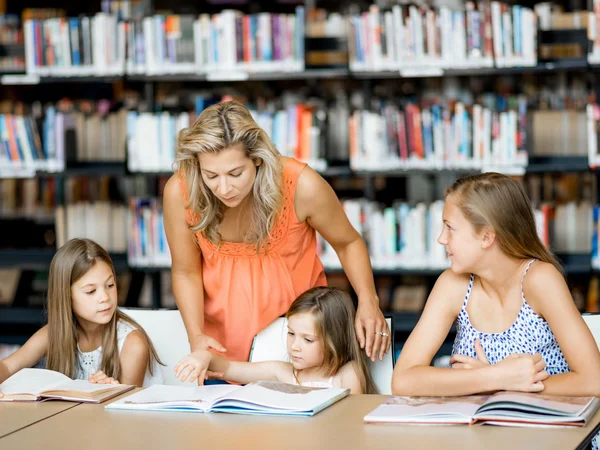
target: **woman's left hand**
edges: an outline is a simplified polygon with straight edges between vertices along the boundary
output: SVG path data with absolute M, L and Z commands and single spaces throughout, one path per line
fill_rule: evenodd
M 117 380 L 112 377 L 108 377 L 103 371 L 100 370 L 94 374 L 90 375 L 89 380 L 89 382 L 97 384 L 120 384 L 118 380 Z
M 355 322 L 355 326 L 357 335 L 361 348 L 364 348 L 367 355 L 373 362 L 378 356 L 381 361 L 384 355 L 390 350 L 392 337 L 388 324 L 379 307 L 377 298 L 375 301 L 361 301 L 359 299 Z
M 479 338 L 477 338 L 474 345 L 477 358 L 474 358 L 463 355 L 457 354 L 451 356 L 450 363 L 452 368 L 459 369 L 472 369 L 481 368 L 489 365 L 489 363 L 482 346 Z

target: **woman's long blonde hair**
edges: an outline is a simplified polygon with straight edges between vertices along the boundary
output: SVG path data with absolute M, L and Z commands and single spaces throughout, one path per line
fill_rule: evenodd
M 48 289 L 48 346 L 46 366 L 48 369 L 58 371 L 72 378 L 75 373 L 75 366 L 78 362 L 77 353 L 77 319 L 73 311 L 71 289 L 72 284 L 82 277 L 99 261 L 106 262 L 115 276 L 114 266 L 110 257 L 104 249 L 92 240 L 86 239 L 73 239 L 61 247 L 54 256 L 50 265 Z M 148 366 L 151 374 L 153 360 L 160 361 L 150 339 L 142 327 L 129 317 L 117 309 L 110 322 L 105 325 L 102 343 L 102 358 L 100 370 L 109 376 L 119 379 L 121 371 L 117 338 L 117 321 L 122 320 L 132 325 L 141 332 L 148 343 L 149 351 L 149 361 Z
M 265 131 L 258 126 L 247 109 L 235 100 L 216 104 L 204 110 L 191 127 L 184 129 L 179 133 L 175 162 L 175 166 L 186 183 L 189 201 L 185 208 L 193 212 L 198 221 L 189 228 L 195 232 L 201 232 L 204 237 L 216 244 L 220 244 L 222 240 L 218 229 L 224 215 L 225 205 L 211 192 L 202 179 L 198 154 L 215 153 L 232 148 L 242 148 L 246 154 L 258 167 L 253 188 L 253 207 L 249 227 L 243 242 L 256 244 L 258 252 L 268 238 L 278 216 L 283 197 L 282 188 L 282 165 L 279 158 L 279 153 Z
M 354 325 L 355 313 L 355 308 L 349 295 L 340 289 L 328 287 L 315 287 L 301 294 L 292 304 L 286 314 L 288 319 L 294 315 L 302 313 L 311 313 L 315 319 L 317 336 L 323 340 L 324 348 L 324 355 L 323 366 L 326 370 L 326 376 L 334 376 L 347 362 L 352 362 L 356 372 L 359 376 L 362 390 L 366 394 L 373 394 L 377 392 L 370 373 L 367 359 L 359 344 Z
M 477 234 L 485 227 L 489 227 L 493 229 L 501 250 L 510 257 L 518 259 L 535 259 L 552 264 L 562 273 L 562 268 L 555 257 L 542 242 L 537 233 L 532 206 L 520 183 L 505 175 L 493 172 L 459 178 L 446 192 L 446 198 L 450 195 L 465 217 L 473 226 Z

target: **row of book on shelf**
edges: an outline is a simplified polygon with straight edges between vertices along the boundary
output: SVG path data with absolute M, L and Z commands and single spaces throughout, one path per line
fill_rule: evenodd
M 304 6 L 297 6 L 294 14 L 280 14 L 270 13 L 246 14 L 233 10 L 225 10 L 217 14 L 185 15 L 157 15 L 129 21 L 119 20 L 117 15 L 102 12 L 90 17 L 60 17 L 43 20 L 28 20 L 24 22 L 25 56 L 28 74 L 46 76 L 84 76 L 138 74 L 153 75 L 187 73 L 203 73 L 220 78 L 236 77 L 249 72 L 298 72 L 304 70 Z
M 585 111 L 567 110 L 527 111 L 523 97 L 491 96 L 472 106 L 455 101 L 430 100 L 421 106 L 410 102 L 381 101 L 378 107 L 371 110 L 357 109 L 353 113 L 344 102 L 326 105 L 303 101 L 268 104 L 267 108 L 256 109 L 249 104 L 251 113 L 259 124 L 270 136 L 282 154 L 306 161 L 319 170 L 318 163 L 325 160 L 344 161 L 349 159 L 353 170 L 454 169 L 465 168 L 504 171 L 518 166 L 504 165 L 517 158 L 526 156 L 524 148 L 533 146 L 537 157 L 542 150 L 546 156 L 587 156 L 591 167 L 596 167 L 599 157 L 597 145 L 600 128 L 600 108 L 595 104 L 587 105 L 587 123 Z M 123 108 L 113 109 L 110 102 L 66 101 L 47 106 L 43 112 L 40 103 L 31 106 L 32 114 L 23 115 L 12 109 L 3 109 L 0 118 L 0 176 L 8 178 L 18 177 L 22 168 L 28 176 L 33 176 L 37 168 L 62 167 L 71 163 L 109 161 L 127 162 L 131 172 L 171 171 L 176 136 L 180 128 L 187 126 L 207 103 L 204 97 L 196 96 L 197 111 L 145 113 Z M 509 122 L 514 139 L 505 140 L 506 130 L 500 117 Z M 154 137 L 140 144 L 148 134 Z M 476 124 L 488 122 L 481 130 Z
M 305 65 L 305 39 L 317 14 L 298 5 L 293 13 L 268 13 L 246 14 L 232 8 L 213 14 L 157 14 L 145 17 L 108 10 L 90 16 L 66 17 L 58 10 L 55 18 L 44 15 L 24 15 L 23 29 L 27 74 L 45 76 L 84 76 L 137 74 L 152 75 L 175 74 L 206 74 L 208 78 L 230 80 L 243 79 L 251 73 L 264 72 L 303 72 Z M 434 6 L 421 4 L 397 4 L 384 7 L 374 4 L 364 7 L 361 12 L 335 13 L 336 35 L 341 27 L 341 34 L 348 44 L 350 71 L 397 71 L 406 76 L 442 74 L 445 69 L 536 66 L 538 59 L 538 30 L 565 29 L 565 23 L 572 23 L 570 28 L 584 30 L 589 44 L 583 48 L 592 64 L 600 61 L 600 19 L 594 2 L 593 11 L 561 12 L 559 6 L 545 2 L 532 8 L 498 1 L 465 1 L 463 8 L 442 0 Z
M 126 162 L 130 172 L 170 172 L 173 166 L 177 136 L 180 130 L 188 127 L 207 104 L 202 96 L 196 96 L 196 110 L 186 111 L 165 111 L 158 113 L 140 112 L 123 108 L 111 109 L 111 103 L 105 100 L 95 103 L 86 101 L 74 102 L 62 100 L 57 106 L 51 105 L 45 108 L 43 118 L 34 119 L 34 115 L 0 114 L 0 176 L 34 176 L 37 171 L 60 172 L 71 163 L 117 161 Z M 271 137 L 282 154 L 308 162 L 317 170 L 326 170 L 326 135 L 328 131 L 320 110 L 302 102 L 294 102 L 274 112 L 250 110 L 255 119 Z M 339 120 L 333 120 L 336 113 L 332 107 L 329 111 L 331 132 L 335 133 Z M 343 160 L 348 158 L 346 145 L 346 154 L 343 146 L 336 156 Z M 347 121 L 347 114 L 338 119 Z
M 345 100 L 326 104 L 307 99 L 277 99 L 260 108 L 248 103 L 251 114 L 270 137 L 280 153 L 308 162 L 315 170 L 326 170 L 329 161 L 348 162 L 353 171 L 452 170 L 495 171 L 518 175 L 525 173 L 532 147 L 536 156 L 588 156 L 589 166 L 594 168 L 599 164 L 600 106 L 589 103 L 586 112 L 573 110 L 553 111 L 529 111 L 525 96 L 500 96 L 486 93 L 473 104 L 441 98 L 418 102 L 407 99 L 398 101 L 382 100 L 373 108 L 351 110 Z M 117 106 L 106 100 L 96 102 L 63 100 L 55 105 L 32 105 L 30 114 L 0 114 L 0 177 L 33 177 L 37 171 L 61 172 L 72 163 L 109 161 L 126 162 L 130 172 L 170 172 L 173 168 L 177 135 L 181 129 L 188 127 L 205 107 L 217 101 L 233 98 L 226 96 L 212 98 L 197 94 L 194 108 L 169 110 L 153 113 Z
M 381 170 L 430 168 L 445 169 L 449 168 L 476 169 L 506 171 L 512 168 L 523 172 L 528 162 L 526 137 L 527 117 L 527 101 L 524 96 L 510 97 L 501 110 L 496 105 L 484 106 L 476 104 L 469 108 L 462 102 L 437 102 L 421 107 L 415 104 L 406 104 L 403 108 L 389 102 L 376 112 L 368 110 L 354 111 L 349 120 L 350 148 L 350 165 L 355 170 Z
M 138 19 L 121 20 L 117 15 L 103 12 L 90 17 L 59 17 L 42 20 L 25 20 L 24 25 L 25 55 L 28 74 L 59 76 L 140 74 L 150 75 L 173 74 L 204 74 L 213 79 L 243 79 L 248 73 L 269 72 L 304 71 L 305 7 L 297 6 L 293 14 L 262 13 L 247 14 L 229 8 L 218 13 L 194 15 L 159 14 Z M 415 70 L 461 68 L 532 66 L 537 65 L 537 15 L 531 8 L 494 1 L 465 2 L 465 10 L 457 10 L 448 6 L 400 5 L 384 8 L 373 5 L 363 12 L 343 16 L 349 51 L 349 66 L 352 71 Z
M 465 68 L 533 66 L 537 65 L 537 17 L 532 9 L 517 5 L 511 6 L 499 1 L 466 1 L 464 10 L 453 10 L 446 6 L 435 7 L 410 5 L 395 5 L 386 11 L 373 4 L 369 10 L 349 17 L 350 69 L 356 71 L 399 70 L 402 75 L 415 70 L 437 69 Z
M 528 113 L 526 97 L 487 95 L 473 105 L 459 101 L 438 99 L 420 103 L 415 101 L 382 101 L 377 108 L 351 110 L 343 100 L 326 105 L 304 99 L 270 102 L 264 109 L 248 105 L 255 120 L 269 135 L 280 153 L 308 162 L 317 170 L 326 170 L 328 161 L 349 161 L 352 170 L 361 171 L 468 169 L 523 174 L 528 162 L 528 148 L 533 146 L 527 139 L 528 121 L 532 118 L 542 127 L 541 112 Z M 112 103 L 104 100 L 97 102 L 64 100 L 55 105 L 33 105 L 31 114 L 0 114 L 0 176 L 34 176 L 36 171 L 61 172 L 71 163 L 109 161 L 126 161 L 130 172 L 167 172 L 172 170 L 178 131 L 191 125 L 201 110 L 212 102 L 230 98 L 226 96 L 214 100 L 198 95 L 193 110 L 180 109 L 151 113 L 123 107 L 114 108 Z M 597 132 L 600 114 L 596 105 L 588 105 L 588 155 L 592 166 L 597 157 Z M 563 120 L 556 120 L 555 129 L 563 131 Z M 535 132 L 534 139 L 543 138 L 545 134 Z
M 62 100 L 59 104 L 42 107 L 38 102 L 33 105 L 31 114 L 0 114 L 0 176 L 13 176 L 30 177 L 35 175 L 36 171 L 49 172 L 64 172 L 67 162 L 104 161 L 124 161 L 126 153 L 127 113 L 125 109 L 110 111 L 111 102 L 104 100 L 95 103 L 84 101 L 78 103 L 76 108 L 71 101 Z

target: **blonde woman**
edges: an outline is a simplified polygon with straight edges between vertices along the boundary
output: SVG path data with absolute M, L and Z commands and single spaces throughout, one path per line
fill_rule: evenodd
M 45 357 L 47 369 L 58 371 L 72 378 L 103 384 L 116 383 L 131 384 L 143 387 L 164 383 L 159 366 L 160 362 L 151 341 L 143 329 L 133 320 L 117 309 L 117 292 L 114 267 L 108 253 L 95 242 L 87 239 L 73 239 L 60 248 L 53 258 L 50 266 L 48 290 L 48 323 L 37 332 L 18 350 L 0 362 L 0 383 L 23 368 L 32 367 Z
M 358 307 L 355 326 L 359 342 L 372 360 L 388 351 L 391 340 L 390 331 L 379 308 L 368 252 L 362 239 L 350 224 L 337 197 L 327 182 L 305 164 L 280 155 L 265 132 L 256 124 L 248 110 L 241 104 L 233 101 L 220 103 L 204 110 L 193 125 L 179 134 L 176 158 L 177 172 L 166 184 L 164 192 L 164 222 L 172 259 L 172 282 L 174 294 L 186 327 L 191 348 L 190 369 L 198 368 L 198 382 L 203 384 L 210 359 L 206 350 L 213 349 L 236 361 L 247 361 L 253 336 L 271 322 L 286 312 L 295 298 L 310 288 L 327 284 L 323 266 L 316 252 L 316 231 L 320 233 L 334 248 L 351 283 L 358 295 Z M 184 371 L 180 378 L 186 379 L 190 371 Z

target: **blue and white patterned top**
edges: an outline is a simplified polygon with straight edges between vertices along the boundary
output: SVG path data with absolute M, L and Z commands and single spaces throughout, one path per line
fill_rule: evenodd
M 522 285 L 525 276 L 531 265 L 536 260 L 532 260 L 528 264 L 521 280 L 522 306 L 514 323 L 505 331 L 498 333 L 484 333 L 477 330 L 471 324 L 467 310 L 467 306 L 474 280 L 474 274 L 471 275 L 465 299 L 457 320 L 457 335 L 453 346 L 452 353 L 477 358 L 475 350 L 475 339 L 479 338 L 486 355 L 490 364 L 498 363 L 511 354 L 540 354 L 545 362 L 547 372 L 551 375 L 568 372 L 570 369 L 554 336 L 546 320 L 540 317 L 529 305 L 524 297 Z
M 474 328 L 470 321 L 467 310 L 467 306 L 474 280 L 474 274 L 471 275 L 468 287 L 462 307 L 457 319 L 457 334 L 453 346 L 452 353 L 477 358 L 475 350 L 475 341 L 478 337 L 490 364 L 496 364 L 511 354 L 540 354 L 546 364 L 546 371 L 551 375 L 569 372 L 570 368 L 546 320 L 540 317 L 528 304 L 523 294 L 523 281 L 532 263 L 537 260 L 532 260 L 527 265 L 521 280 L 522 305 L 515 321 L 507 330 L 499 333 L 487 333 L 481 332 Z M 600 435 L 596 435 L 592 443 L 593 450 L 598 450 L 598 440 Z

